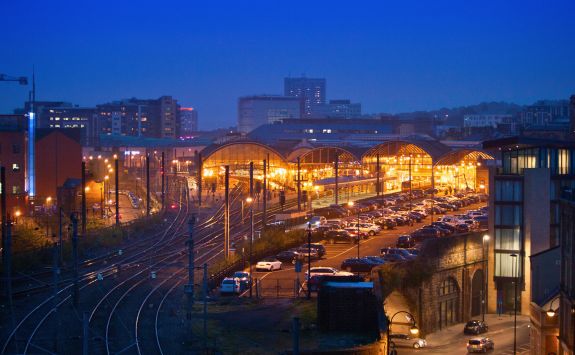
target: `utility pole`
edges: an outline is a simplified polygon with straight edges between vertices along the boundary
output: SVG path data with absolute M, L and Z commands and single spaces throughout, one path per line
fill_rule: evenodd
M 52 307 L 54 311 L 55 316 L 54 337 L 54 351 L 56 354 L 59 353 L 58 347 L 59 327 L 59 319 L 57 307 L 58 307 L 58 292 L 59 272 L 60 274 L 59 265 L 59 248 L 58 243 L 53 243 L 53 264 L 52 268 L 53 284 Z
M 146 208 L 146 216 L 150 216 L 150 161 L 149 154 L 147 154 L 146 157 Z
M 186 243 L 188 246 L 188 283 L 185 287 L 185 293 L 189 294 L 190 301 L 190 305 L 193 305 L 194 299 L 194 272 L 195 268 L 194 247 L 193 233 L 196 217 L 193 213 L 192 216 L 188 222 L 188 229 L 189 235 L 188 240 Z M 189 311 L 191 312 L 191 307 Z
M 162 151 L 161 158 L 161 201 L 162 209 L 166 208 L 165 207 L 165 153 L 166 152 Z
M 207 263 L 204 263 L 203 266 L 203 328 L 204 348 L 207 349 L 207 308 L 208 288 L 207 282 L 208 280 L 208 267 Z
M 197 177 L 198 197 L 198 207 L 201 207 L 202 197 L 202 179 L 203 167 L 202 156 L 201 151 L 199 154 L 198 152 L 197 172 Z
M 334 165 L 335 171 L 335 204 L 338 204 L 338 190 L 339 192 L 338 183 L 338 169 L 339 157 L 337 153 L 336 153 Z
M 81 203 L 82 211 L 81 215 L 82 221 L 82 235 L 86 236 L 86 228 L 87 230 L 86 221 L 86 208 L 87 210 L 86 203 L 86 165 L 85 161 L 82 161 L 81 166 L 81 182 L 82 188 L 81 194 L 82 199 Z M 117 166 L 116 164 L 116 168 L 117 170 Z
M 225 211 L 224 218 L 224 251 L 225 259 L 228 260 L 230 256 L 230 232 L 229 219 L 230 215 L 229 196 L 229 165 L 225 165 L 225 206 L 224 213 Z
M 115 210 L 116 214 L 115 219 L 116 226 L 120 226 L 119 202 L 119 161 L 117 155 L 114 155 L 115 163 Z
M 379 153 L 377 153 L 376 158 L 376 196 L 378 196 L 379 198 L 380 192 L 380 157 Z
M 250 299 L 252 296 L 252 267 L 253 261 L 252 257 L 253 253 L 253 242 L 254 232 L 253 203 L 254 205 L 253 198 L 253 162 L 250 162 L 249 175 L 249 193 L 250 215 L 250 229 L 249 252 L 249 262 L 250 284 L 249 293 Z
M 301 179 L 300 175 L 301 171 L 300 157 L 297 157 L 297 200 L 298 212 L 301 211 Z
M 72 213 L 70 217 L 72 224 L 72 242 L 73 264 L 73 301 L 74 307 L 78 308 L 79 304 L 79 298 L 78 275 L 78 220 L 76 214 Z
M 266 227 L 267 221 L 267 162 L 268 162 L 265 158 L 263 161 L 263 201 L 262 226 Z

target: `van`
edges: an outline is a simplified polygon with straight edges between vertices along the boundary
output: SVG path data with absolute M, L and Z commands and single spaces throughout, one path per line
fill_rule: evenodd
M 314 216 L 310 218 L 309 222 L 311 225 L 316 227 L 321 225 L 326 224 L 327 220 L 325 217 L 321 216 Z

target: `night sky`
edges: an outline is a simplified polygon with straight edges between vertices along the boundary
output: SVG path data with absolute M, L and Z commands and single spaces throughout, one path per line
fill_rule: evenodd
M 282 94 L 284 76 L 326 77 L 328 99 L 348 98 L 363 105 L 363 112 L 399 112 L 457 106 L 495 100 L 527 104 L 539 99 L 564 99 L 575 92 L 575 0 L 457 0 L 333 1 L 79 1 L 1 0 L 0 5 L 0 73 L 16 76 L 30 75 L 35 64 L 37 80 L 37 100 L 62 100 L 85 106 L 127 97 L 156 98 L 162 95 L 173 95 L 183 105 L 198 108 L 201 129 L 236 125 L 237 97 L 255 94 Z M 27 89 L 13 83 L 0 82 L 0 113 L 9 113 L 27 98 Z

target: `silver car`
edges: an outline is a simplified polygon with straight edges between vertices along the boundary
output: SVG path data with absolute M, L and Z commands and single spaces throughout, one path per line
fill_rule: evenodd
M 415 349 L 419 349 L 427 346 L 426 340 L 421 338 L 416 337 L 412 337 L 406 334 L 390 334 L 389 339 L 391 343 L 398 347 L 411 347 Z
M 476 352 L 482 352 L 484 353 L 490 350 L 494 350 L 494 342 L 489 338 L 484 337 L 482 338 L 473 338 L 468 341 L 467 350 L 469 353 Z

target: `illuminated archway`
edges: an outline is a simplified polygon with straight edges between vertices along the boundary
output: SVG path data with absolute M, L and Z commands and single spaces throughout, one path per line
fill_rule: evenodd
M 362 157 L 363 167 L 374 177 L 377 173 L 377 161 L 379 157 L 379 166 L 380 176 L 382 183 L 382 191 L 386 192 L 402 190 L 408 190 L 409 188 L 418 189 L 428 188 L 432 186 L 432 169 L 434 159 L 441 154 L 449 150 L 446 146 L 429 141 L 414 142 L 406 141 L 388 141 L 375 146 L 369 149 Z
M 283 155 L 276 150 L 259 142 L 251 141 L 239 141 L 227 143 L 222 145 L 215 145 L 207 147 L 202 153 L 203 166 L 202 177 L 207 184 L 213 183 L 220 184 L 225 172 L 225 166 L 230 165 L 230 177 L 239 180 L 247 180 L 249 177 L 249 168 L 250 162 L 254 162 L 254 180 L 259 181 L 263 180 L 263 164 L 264 158 L 267 162 L 268 170 L 268 181 L 270 189 L 277 189 L 282 188 L 292 180 L 289 176 L 288 165 Z
M 463 190 L 468 189 L 488 193 L 488 173 L 486 165 L 486 161 L 495 159 L 492 156 L 482 151 L 469 149 L 461 149 L 448 152 L 438 159 L 434 165 L 434 169 L 435 187 L 439 189 L 452 188 L 458 190 Z

